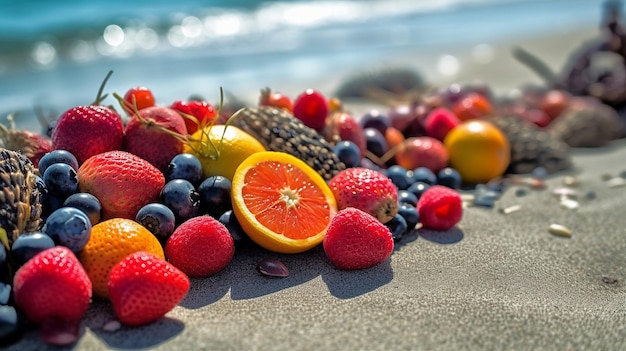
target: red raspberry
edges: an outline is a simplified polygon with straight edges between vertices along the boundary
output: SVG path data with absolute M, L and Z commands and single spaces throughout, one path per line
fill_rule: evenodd
M 120 322 L 130 326 L 144 325 L 156 321 L 177 306 L 187 293 L 190 286 L 190 282 L 187 276 L 174 266 L 153 254 L 140 251 L 127 256 L 114 266 L 109 273 L 108 288 L 112 305 L 116 316 Z
M 324 250 L 331 263 L 340 269 L 353 270 L 369 268 L 387 259 L 393 251 L 394 243 L 390 230 L 376 218 L 358 209 L 349 207 L 340 211 L 333 217 L 325 235 L 323 243 Z
M 452 228 L 461 220 L 463 212 L 462 200 L 458 192 L 445 186 L 435 185 L 427 189 L 420 198 L 417 205 L 417 210 L 419 214 L 420 221 L 425 228 L 444 231 Z
M 190 277 L 204 277 L 212 275 L 220 271 L 230 263 L 234 254 L 234 241 L 227 228 L 217 220 L 207 215 L 203 215 L 189 219 L 176 228 L 166 243 L 165 250 L 165 254 L 169 262 L 184 272 Z
M 430 112 L 425 121 L 424 125 L 427 135 L 437 139 L 443 141 L 448 132 L 461 123 L 460 122 L 459 118 L 449 110 L 445 108 L 438 108 Z
M 325 126 L 329 110 L 328 103 L 324 95 L 317 91 L 312 89 L 308 89 L 298 96 L 294 102 L 293 109 L 294 116 L 302 121 L 307 126 L 314 129 L 318 132 L 322 132 Z

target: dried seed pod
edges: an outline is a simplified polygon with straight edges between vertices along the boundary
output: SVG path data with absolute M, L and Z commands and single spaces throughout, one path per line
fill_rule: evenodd
M 506 136 L 511 147 L 511 160 L 506 173 L 520 174 L 531 173 L 536 167 L 543 167 L 550 173 L 570 168 L 572 164 L 569 152 L 569 146 L 562 141 L 554 137 L 546 131 L 537 127 L 530 122 L 520 117 L 512 116 L 494 116 L 488 120 L 495 124 Z
M 562 140 L 572 147 L 600 147 L 615 139 L 619 138 L 623 135 L 624 127 L 616 111 L 612 108 L 606 105 L 599 103 L 588 103 L 583 106 L 568 109 L 552 122 L 548 128 L 549 133 L 558 139 Z
M 8 243 L 2 244 L 11 246 L 12 242 L 22 233 L 33 232 L 39 229 L 41 222 L 40 216 L 42 212 L 41 199 L 41 194 L 36 183 L 36 170 L 31 161 L 25 156 L 18 152 L 2 148 L 0 148 L 0 193 L 2 193 L 0 204 L 0 227 L 6 232 Z
M 268 150 L 288 153 L 302 160 L 317 171 L 324 179 L 328 181 L 341 170 L 345 169 L 345 165 L 341 162 L 333 151 L 331 143 L 313 129 L 305 125 L 286 110 L 265 106 L 253 108 L 244 108 L 234 117 L 230 119 L 229 123 L 245 131 L 260 141 Z

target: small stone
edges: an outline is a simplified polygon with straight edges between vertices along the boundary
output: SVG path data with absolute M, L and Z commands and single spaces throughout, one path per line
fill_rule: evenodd
M 121 323 L 117 320 L 110 320 L 103 325 L 102 330 L 108 332 L 114 332 L 120 329 L 121 327 Z
M 602 277 L 602 281 L 607 284 L 614 284 L 618 283 L 619 279 L 617 277 L 608 275 L 603 275 Z
M 563 178 L 563 184 L 567 186 L 574 187 L 579 185 L 579 183 L 578 179 L 572 176 L 567 176 Z
M 516 196 L 518 197 L 522 197 L 526 195 L 528 191 L 526 190 L 528 189 L 523 188 L 519 187 L 521 188 L 516 188 L 515 193 Z
M 580 206 L 579 205 L 578 201 L 565 197 L 561 197 L 560 199 L 560 203 L 561 207 L 572 210 L 575 209 L 576 209 Z
M 615 177 L 613 178 L 612 178 L 607 181 L 607 185 L 611 188 L 615 188 L 622 187 L 626 185 L 626 179 L 625 179 L 621 177 Z
M 557 224 L 551 224 L 548 229 L 549 233 L 557 236 L 566 237 L 571 237 L 572 235 L 571 231 L 567 228 L 564 226 Z
M 270 259 L 263 259 L 257 266 L 257 271 L 261 274 L 266 276 L 275 277 L 285 277 L 289 276 L 289 272 L 287 267 L 280 260 L 276 259 L 268 258 Z
M 585 194 L 585 198 L 589 200 L 592 200 L 596 198 L 597 196 L 597 194 L 593 191 L 589 191 Z
M 614 178 L 614 176 L 610 174 L 606 173 L 602 174 L 601 178 L 603 181 L 607 181 L 613 178 Z
M 531 189 L 539 190 L 544 189 L 546 188 L 546 184 L 544 180 L 535 178 L 533 178 L 528 181 L 528 184 Z
M 564 197 L 573 199 L 578 197 L 578 192 L 575 190 L 570 188 L 564 187 L 560 187 L 562 188 L 555 188 L 552 192 L 553 195 L 558 198 L 562 198 Z
M 538 179 L 544 180 L 549 176 L 549 172 L 548 171 L 545 167 L 540 166 L 535 168 L 534 168 L 532 172 L 532 176 Z
M 506 215 L 519 211 L 521 208 L 521 206 L 519 205 L 513 205 L 505 208 L 501 208 L 500 211 L 502 213 Z

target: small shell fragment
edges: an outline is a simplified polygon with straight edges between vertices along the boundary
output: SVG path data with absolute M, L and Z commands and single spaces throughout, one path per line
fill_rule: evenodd
M 560 202 L 561 207 L 572 210 L 576 209 L 580 206 L 579 205 L 578 201 L 565 197 L 561 197 Z
M 560 188 L 555 188 L 552 192 L 553 195 L 558 198 L 568 197 L 569 198 L 577 198 L 579 193 L 575 190 L 567 187 L 558 187 Z
M 103 325 L 102 330 L 108 332 L 114 332 L 120 329 L 121 327 L 121 323 L 117 320 L 110 320 Z
M 287 267 L 280 260 L 276 259 L 268 258 L 270 259 L 263 259 L 256 267 L 258 272 L 263 275 L 273 277 L 285 277 L 289 276 L 289 272 Z
M 579 185 L 579 183 L 578 179 L 572 176 L 567 176 L 563 178 L 563 184 L 567 186 L 574 187 Z
M 613 178 L 612 178 L 607 181 L 607 185 L 611 188 L 615 188 L 622 187 L 626 185 L 626 179 L 625 179 L 621 177 L 615 177 Z
M 571 237 L 572 235 L 571 231 L 567 228 L 564 226 L 557 224 L 551 224 L 548 229 L 549 233 L 557 236 L 566 237 Z
M 506 215 L 519 211 L 521 208 L 521 206 L 519 205 L 513 205 L 505 208 L 501 208 L 500 211 L 502 213 Z

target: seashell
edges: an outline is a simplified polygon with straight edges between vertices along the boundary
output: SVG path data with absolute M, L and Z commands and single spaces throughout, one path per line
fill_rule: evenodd
M 557 236 L 566 237 L 571 237 L 572 235 L 571 231 L 567 228 L 564 226 L 557 224 L 551 224 L 548 229 L 549 233 Z
M 277 259 L 273 259 L 269 258 L 270 259 L 264 259 L 258 264 L 256 268 L 259 273 L 266 276 L 277 277 L 285 277 L 289 276 L 289 272 L 287 267 L 281 261 Z

